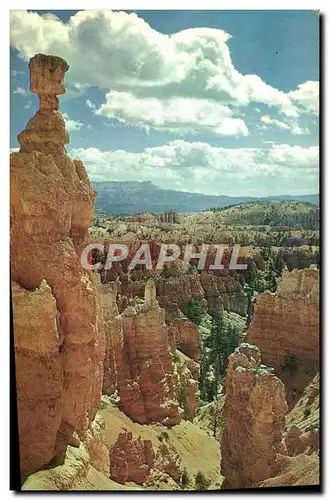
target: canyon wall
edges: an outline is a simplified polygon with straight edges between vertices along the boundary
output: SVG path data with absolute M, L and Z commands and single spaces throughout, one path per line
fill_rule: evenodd
M 82 268 L 79 256 L 87 229 L 93 215 L 95 195 L 82 162 L 73 160 L 67 155 L 65 148 L 68 138 L 56 95 L 65 93 L 63 79 L 68 66 L 62 58 L 38 54 L 30 60 L 30 89 L 39 96 L 40 109 L 19 135 L 20 151 L 11 155 L 11 194 L 10 205 L 11 227 L 11 268 L 16 376 L 21 468 L 23 474 L 39 469 L 62 453 L 75 431 L 86 431 L 94 417 L 100 400 L 103 376 L 104 339 L 103 320 L 98 290 L 99 285 L 97 277 Z
M 250 343 L 255 344 L 261 349 L 263 362 L 274 368 L 277 375 L 284 381 L 286 388 L 286 395 L 289 406 L 293 405 L 300 396 L 303 390 L 319 369 L 319 361 L 320 357 L 319 348 L 319 269 L 307 269 L 299 270 L 295 269 L 291 271 L 284 271 L 276 293 L 265 292 L 257 297 L 254 307 L 252 322 L 248 330 L 246 340 Z

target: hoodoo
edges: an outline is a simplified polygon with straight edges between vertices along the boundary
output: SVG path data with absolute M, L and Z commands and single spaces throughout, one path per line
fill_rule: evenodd
M 35 471 L 62 455 L 75 432 L 82 433 L 87 431 L 95 415 L 100 400 L 103 375 L 104 340 L 103 321 L 99 298 L 98 283 L 94 274 L 85 272 L 80 263 L 79 254 L 94 211 L 94 194 L 82 162 L 73 160 L 67 154 L 65 148 L 68 138 L 64 120 L 59 110 L 58 95 L 65 93 L 64 76 L 69 67 L 63 59 L 54 56 L 39 54 L 30 60 L 30 89 L 39 96 L 40 108 L 18 137 L 21 148 L 19 152 L 11 154 L 11 267 L 17 395 L 21 470 L 23 474 Z

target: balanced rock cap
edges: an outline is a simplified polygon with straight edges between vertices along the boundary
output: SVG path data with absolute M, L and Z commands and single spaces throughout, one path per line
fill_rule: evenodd
M 29 63 L 30 75 L 30 91 L 39 95 L 44 94 L 60 95 L 65 93 L 64 76 L 69 67 L 68 63 L 63 59 L 57 56 L 38 54 L 31 58 Z

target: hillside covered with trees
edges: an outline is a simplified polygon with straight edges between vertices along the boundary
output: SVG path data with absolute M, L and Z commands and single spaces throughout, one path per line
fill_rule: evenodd
M 221 207 L 212 209 L 213 212 L 218 212 L 218 217 L 221 222 L 229 224 L 260 225 L 268 225 L 274 227 L 290 227 L 310 229 L 319 229 L 320 211 L 319 207 L 309 202 L 297 201 L 254 201 L 222 208 Z

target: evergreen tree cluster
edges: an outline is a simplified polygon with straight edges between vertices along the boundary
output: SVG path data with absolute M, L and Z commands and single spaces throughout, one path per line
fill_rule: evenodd
M 240 336 L 236 327 L 230 322 L 224 318 L 223 314 L 218 314 L 213 317 L 211 331 L 208 337 L 204 340 L 201 364 L 200 383 L 201 399 L 205 401 L 213 401 L 216 397 L 219 385 L 225 373 L 227 366 L 227 358 L 235 349 L 238 345 L 240 340 Z

